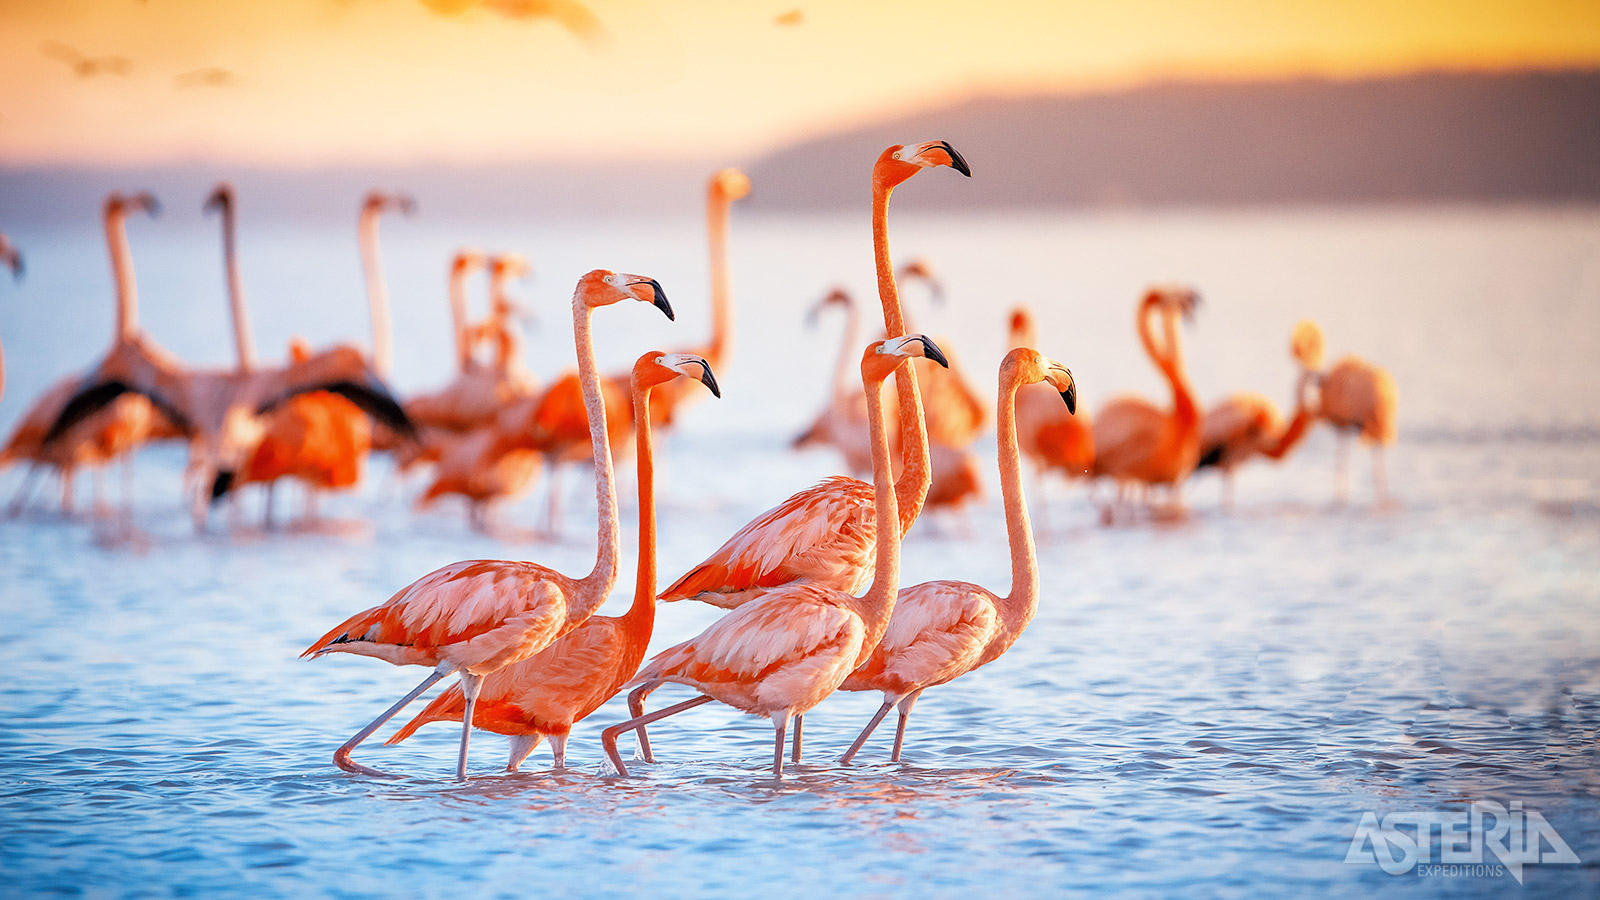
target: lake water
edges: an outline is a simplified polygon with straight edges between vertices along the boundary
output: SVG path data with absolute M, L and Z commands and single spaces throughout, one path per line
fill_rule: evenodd
M 468 785 L 452 782 L 456 730 L 436 724 L 399 747 L 366 746 L 364 759 L 410 778 L 377 782 L 335 770 L 331 750 L 424 674 L 360 658 L 296 659 L 316 635 L 435 567 L 460 558 L 524 556 L 576 573 L 593 559 L 592 500 L 570 474 L 567 539 L 540 543 L 472 534 L 458 506 L 419 516 L 379 459 L 361 491 L 326 502 L 320 530 L 261 533 L 250 497 L 240 526 L 195 536 L 180 503 L 181 449 L 149 447 L 136 464 L 136 541 L 44 505 L 0 524 L 0 605 L 12 636 L 0 701 L 0 863 L 8 894 L 112 896 L 325 895 L 506 896 L 549 895 L 1019 897 L 1104 890 L 1138 896 L 1594 894 L 1600 883 L 1600 402 L 1600 209 L 1437 210 L 895 215 L 892 242 L 900 260 L 925 254 L 946 278 L 949 305 L 935 309 L 911 286 L 906 306 L 991 396 L 1009 308 L 1025 302 L 1038 312 L 1044 351 L 1072 366 L 1088 410 L 1123 391 L 1162 391 L 1133 334 L 1133 305 L 1145 283 L 1177 279 L 1199 285 L 1206 299 L 1184 349 L 1203 400 L 1248 388 L 1290 402 L 1289 328 L 1304 316 L 1323 323 L 1331 359 L 1352 351 L 1389 367 L 1400 388 L 1400 440 L 1389 456 L 1394 506 L 1374 508 L 1364 453 L 1355 456 L 1353 504 L 1333 506 L 1333 438 L 1320 430 L 1291 459 L 1242 471 L 1235 513 L 1220 513 L 1216 478 L 1198 477 L 1185 492 L 1193 514 L 1180 525 L 1102 529 L 1080 490 L 1050 482 L 1039 536 L 1044 601 L 1033 627 L 1001 661 L 921 698 L 902 764 L 888 764 L 888 728 L 847 769 L 833 763 L 880 701 L 875 695 L 836 695 L 806 718 L 807 761 L 780 784 L 769 779 L 771 726 L 711 705 L 656 726 L 658 763 L 625 780 L 604 777 L 598 729 L 626 716 L 618 700 L 575 729 L 567 773 L 551 774 L 543 747 L 517 776 L 500 775 L 505 739 L 479 734 Z M 872 289 L 866 216 L 775 218 L 737 216 L 732 258 L 739 305 L 735 359 L 718 374 L 726 399 L 700 401 L 662 446 L 660 564 L 674 578 L 752 516 L 838 467 L 828 453 L 790 454 L 786 441 L 821 405 L 836 349 L 838 322 L 805 329 L 803 311 L 830 284 Z M 429 221 L 424 214 L 383 223 L 402 393 L 442 383 L 451 364 L 443 281 L 449 252 L 462 242 L 525 253 L 538 275 L 516 289 L 533 312 L 528 365 L 545 377 L 572 365 L 567 301 L 576 275 L 597 265 L 659 277 L 680 315 L 672 324 L 641 304 L 596 314 L 601 364 L 620 369 L 646 348 L 695 345 L 708 330 L 704 252 L 698 219 L 612 217 L 557 224 Z M 1 429 L 50 381 L 95 359 L 111 330 L 110 287 L 96 221 L 73 230 L 4 223 L 28 255 L 29 280 L 0 286 L 0 327 L 9 366 Z M 274 357 L 293 333 L 321 343 L 367 333 L 353 227 L 251 222 L 246 197 L 240 238 L 260 352 Z M 1364 813 L 1464 813 L 1475 800 L 1538 811 L 1582 861 L 1479 875 L 1344 862 Z M 215 226 L 199 218 L 200 188 L 160 221 L 130 223 L 146 327 L 161 343 L 197 364 L 230 361 Z M 961 519 L 927 516 L 904 542 L 904 581 L 962 577 L 1004 590 L 1009 577 L 991 435 L 977 445 L 989 465 L 989 499 Z M 719 611 L 677 604 L 661 611 L 655 643 L 662 647 L 702 629 Z M 507 530 L 536 524 L 544 486 L 501 512 Z M 633 502 L 624 498 L 626 569 L 610 613 L 630 599 Z M 652 707 L 689 696 L 669 686 Z M 5 498 L 22 477 L 0 472 Z

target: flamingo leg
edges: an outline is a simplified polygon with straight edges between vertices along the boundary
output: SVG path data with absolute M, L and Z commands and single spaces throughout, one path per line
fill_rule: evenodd
M 456 774 L 458 780 L 466 780 L 466 765 L 470 735 L 475 705 L 483 677 L 462 670 L 460 679 L 465 700 L 465 708 L 463 716 L 463 729 L 460 744 Z
M 92 515 L 97 518 L 102 518 L 107 516 L 109 512 L 109 506 L 106 499 L 107 488 L 106 484 L 105 465 L 94 466 L 91 473 L 92 501 Z
M 1224 470 L 1222 474 L 1223 488 L 1223 492 L 1222 507 L 1225 512 L 1232 513 L 1234 508 L 1234 482 L 1231 470 Z
M 781 779 L 783 775 L 783 767 L 784 751 L 786 743 L 786 730 L 790 716 L 786 709 L 773 714 L 772 719 L 775 730 L 775 740 L 773 762 L 773 775 L 775 779 Z
M 59 469 L 61 482 L 61 510 L 64 517 L 69 517 L 73 515 L 75 507 L 74 491 L 76 470 L 71 466 L 63 466 Z
M 550 742 L 553 754 L 554 764 L 553 768 L 558 771 L 566 769 L 565 758 L 565 748 L 568 736 L 564 735 L 550 735 Z
M 1373 467 L 1373 478 L 1377 502 L 1381 505 L 1388 502 L 1388 493 L 1384 450 L 1381 444 L 1374 444 L 1372 449 Z
M 1343 506 L 1348 503 L 1349 491 L 1349 434 L 1342 429 L 1337 432 L 1336 443 L 1337 473 L 1336 494 L 1336 505 Z
M 29 467 L 19 488 L 8 506 L 7 513 L 8 517 L 16 518 L 22 512 L 36 482 L 41 469 L 37 463 L 32 463 Z
M 350 752 L 402 709 L 449 672 L 435 670 L 415 688 L 351 738 L 335 751 L 333 758 L 336 765 L 344 771 L 376 777 L 397 777 L 357 763 L 350 759 Z
M 519 770 L 520 765 L 541 741 L 543 736 L 538 734 L 529 735 L 513 735 L 510 739 L 510 752 L 506 770 L 513 773 Z
M 907 696 L 899 705 L 899 717 L 891 757 L 891 762 L 899 762 L 909 715 L 921 692 L 920 690 Z
M 792 752 L 791 761 L 798 765 L 801 761 L 803 724 L 803 715 L 795 716 L 794 723 Z
M 125 455 L 122 461 L 121 471 L 122 529 L 125 535 L 131 533 L 133 525 L 133 464 L 132 453 Z
M 270 530 L 274 529 L 274 502 L 276 481 L 269 481 L 266 486 L 263 520 L 263 526 L 264 530 Z
M 654 684 L 646 684 L 637 688 L 628 694 L 628 703 L 631 715 L 636 719 L 645 715 L 643 702 L 658 685 Z M 642 723 L 636 730 L 639 743 L 644 760 L 650 763 L 655 762 L 651 746 L 644 726 Z
M 643 716 L 637 717 L 607 728 L 602 731 L 602 741 L 605 751 L 610 758 L 619 775 L 626 776 L 628 772 L 621 758 L 616 745 L 618 736 L 625 731 L 640 729 L 645 725 L 712 701 L 711 697 L 702 695 Z
M 841 764 L 848 765 L 863 746 L 870 735 L 893 707 L 895 702 L 894 698 L 890 698 L 885 701 L 840 760 Z
M 549 464 L 547 502 L 545 521 L 545 528 L 548 534 L 553 536 L 558 533 L 561 514 L 561 502 L 559 478 L 560 468 L 559 462 L 552 460 Z

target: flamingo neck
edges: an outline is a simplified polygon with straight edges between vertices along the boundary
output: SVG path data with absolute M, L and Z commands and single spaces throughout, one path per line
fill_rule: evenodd
M 883 408 L 882 379 L 868 379 L 865 384 L 874 474 L 874 507 L 876 519 L 874 578 L 865 595 L 853 605 L 863 621 L 865 633 L 855 666 L 863 664 L 882 640 L 892 613 L 898 588 L 900 543 L 902 531 L 897 513 L 896 487 L 893 475 Z
M 392 359 L 392 329 L 390 320 L 388 296 L 382 270 L 378 230 L 379 210 L 374 207 L 367 207 L 362 210 L 359 225 L 360 248 L 371 314 L 373 334 L 373 365 L 380 376 L 387 380 L 390 376 Z
M 1138 321 L 1138 332 L 1142 345 L 1152 361 L 1169 382 L 1173 393 L 1174 416 L 1180 425 L 1186 428 L 1197 427 L 1199 417 L 1193 394 L 1183 370 L 1180 344 L 1176 323 L 1176 314 L 1168 309 L 1160 309 L 1163 319 L 1163 342 L 1158 342 L 1152 331 L 1151 320 L 1158 310 L 1160 300 L 1152 294 L 1141 304 Z
M 606 412 L 592 344 L 591 319 L 592 311 L 579 289 L 573 300 L 574 329 L 580 382 L 589 428 L 595 469 L 598 516 L 597 558 L 593 570 L 582 580 L 590 587 L 589 596 L 583 602 L 589 605 L 576 618 L 586 617 L 602 604 L 614 586 L 617 574 L 617 561 L 621 551 L 617 503 L 614 481 L 613 462 L 607 437 Z
M 852 393 L 850 382 L 852 362 L 859 350 L 860 332 L 860 309 L 852 297 L 843 301 L 846 318 L 839 355 L 836 362 L 832 391 L 835 404 L 847 404 Z
M 901 435 L 902 465 L 900 480 L 895 485 L 900 500 L 897 516 L 903 530 L 908 530 L 916 520 L 924 505 L 932 481 L 926 433 L 914 365 L 908 364 L 897 369 L 894 376 L 898 394 Z M 887 208 L 894 185 L 875 170 L 872 186 L 872 223 L 877 284 L 887 336 L 900 336 L 906 333 L 906 326 L 888 243 Z
M 466 295 L 466 281 L 470 274 L 469 266 L 456 265 L 452 268 L 449 285 L 449 296 L 458 360 L 459 371 L 463 374 L 467 373 L 471 367 L 472 355 L 472 345 L 468 330 L 468 303 Z
M 236 252 L 236 226 L 234 206 L 231 200 L 221 204 L 221 212 L 227 289 L 229 297 L 236 350 L 238 371 L 244 373 L 253 370 L 255 366 L 252 337 L 247 308 L 247 302 Z
M 1000 614 L 1006 642 L 1013 641 L 1030 622 L 1037 610 L 1039 594 L 1039 578 L 1036 553 L 1030 518 L 1023 489 L 1015 407 L 1020 381 L 1014 366 L 1009 367 L 1001 381 L 997 405 L 998 464 L 1012 566 L 1012 585 L 1010 594 L 1000 603 Z
M 623 617 L 633 635 L 644 643 L 648 642 L 655 616 L 657 572 L 656 563 L 656 524 L 654 486 L 653 448 L 649 412 L 650 386 L 634 388 L 632 399 L 636 429 L 636 461 L 638 504 L 638 542 L 637 575 L 633 603 Z
M 727 257 L 727 241 L 731 202 L 728 196 L 713 186 L 708 193 L 707 205 L 713 318 L 711 342 L 706 356 L 714 370 L 722 367 L 730 350 L 732 339 L 732 311 L 730 278 Z
M 497 271 L 491 275 L 491 322 L 495 344 L 495 364 L 497 372 L 504 373 L 509 369 L 514 353 L 514 346 L 511 334 L 510 312 L 512 307 L 505 293 L 506 283 L 509 278 L 509 272 Z
M 108 206 L 104 219 L 104 223 L 115 284 L 117 303 L 115 338 L 117 342 L 132 342 L 139 331 L 137 290 L 130 247 L 125 230 L 126 211 L 120 206 Z
M 1308 370 L 1303 372 L 1297 385 L 1295 413 L 1274 444 L 1263 450 L 1263 454 L 1274 460 L 1282 459 L 1299 444 L 1309 432 L 1309 428 L 1315 422 L 1316 414 L 1305 400 L 1305 388 L 1308 381 L 1315 377 L 1315 373 Z

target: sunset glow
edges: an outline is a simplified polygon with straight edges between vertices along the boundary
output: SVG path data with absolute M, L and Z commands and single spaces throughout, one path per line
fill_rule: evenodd
M 742 158 L 822 130 L 921 109 L 975 93 L 1106 88 L 1160 77 L 1248 78 L 1300 74 L 1347 76 L 1426 69 L 1600 65 L 1600 6 L 1584 0 L 1286 4 L 1253 0 L 1102 3 L 754 2 L 599 0 L 577 3 L 452 0 L 285 0 L 268 4 L 219 4 L 197 0 L 64 0 L 0 5 L 0 161 L 10 164 L 152 162 L 195 158 L 257 164 L 607 158 Z

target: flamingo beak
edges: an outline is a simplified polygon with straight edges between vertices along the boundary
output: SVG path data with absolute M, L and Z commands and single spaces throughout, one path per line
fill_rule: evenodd
M 651 296 L 647 297 L 640 294 L 637 290 L 632 291 L 636 297 L 651 303 L 663 312 L 671 322 L 675 320 L 675 315 L 659 282 L 654 279 L 641 276 L 628 276 L 627 285 L 631 288 L 636 288 L 642 286 L 648 286 L 651 291 Z
M 921 145 L 913 158 L 918 164 L 926 166 L 947 165 L 967 177 L 971 177 L 971 170 L 964 158 L 946 141 L 932 141 Z M 925 160 L 925 154 L 934 150 L 942 151 L 948 159 L 948 163 L 939 161 L 935 158 Z
M 232 471 L 219 471 L 215 477 L 210 492 L 210 500 L 214 504 L 231 490 L 236 474 Z
M 912 335 L 907 338 L 908 342 L 915 342 L 921 344 L 923 348 L 923 356 L 937 363 L 943 367 L 948 368 L 949 364 L 947 358 L 932 340 L 923 335 Z
M 1057 363 L 1052 362 L 1049 367 L 1049 380 L 1053 386 L 1057 388 L 1071 415 L 1076 415 L 1077 396 L 1075 380 L 1069 369 Z

